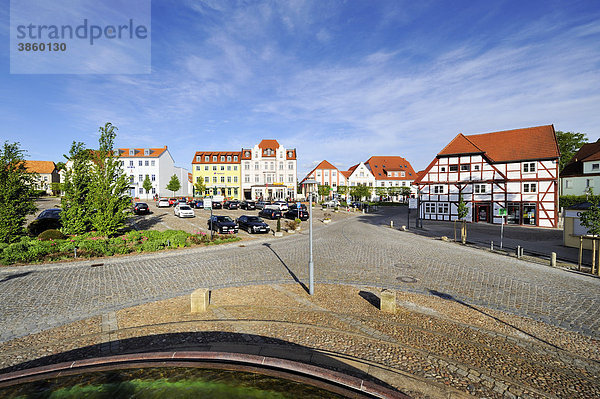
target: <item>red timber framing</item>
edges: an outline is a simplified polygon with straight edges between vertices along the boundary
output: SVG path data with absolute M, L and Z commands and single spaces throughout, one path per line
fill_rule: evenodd
M 459 193 L 470 210 L 466 221 L 475 222 L 481 221 L 500 224 L 504 218 L 497 216 L 500 208 L 507 209 L 508 215 L 505 219 L 507 223 L 545 227 L 557 227 L 558 217 L 558 151 L 553 126 L 547 126 L 548 137 L 542 139 L 555 145 L 555 151 L 548 151 L 538 158 L 519 158 L 519 149 L 514 150 L 516 159 L 510 159 L 513 153 L 509 150 L 504 154 L 494 148 L 496 158 L 507 158 L 498 160 L 491 158 L 486 151 L 487 147 L 502 141 L 502 137 L 482 137 L 486 136 L 500 136 L 505 132 L 500 132 L 470 136 L 459 135 L 435 158 L 415 182 L 419 191 L 421 217 L 427 220 L 445 220 L 450 221 L 458 219 Z M 462 153 L 452 153 L 453 148 L 461 148 L 470 151 Z M 517 142 L 528 143 L 535 148 L 535 142 L 523 139 Z M 529 129 L 519 129 L 525 133 Z M 536 155 L 530 151 L 527 155 Z

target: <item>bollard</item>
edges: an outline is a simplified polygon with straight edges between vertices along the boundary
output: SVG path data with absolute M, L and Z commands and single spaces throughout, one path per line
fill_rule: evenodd
M 494 243 L 495 242 L 491 241 L 490 248 L 491 251 L 494 251 Z
M 393 221 L 390 221 L 390 227 L 393 228 L 394 226 L 394 225 Z
M 191 313 L 199 313 L 204 312 L 207 310 L 209 303 L 209 297 L 210 289 L 196 289 L 191 295 Z
M 556 267 L 556 254 L 557 253 L 553 252 L 551 254 L 551 262 L 550 264 L 552 267 Z
M 396 293 L 397 292 L 385 289 L 381 292 L 380 301 L 380 310 L 384 312 L 395 313 L 396 309 Z
M 520 258 L 521 256 L 521 247 L 519 246 L 517 246 L 516 251 L 517 258 Z
M 523 247 L 519 247 L 520 251 L 519 257 L 521 257 L 519 258 L 523 257 L 524 248 Z

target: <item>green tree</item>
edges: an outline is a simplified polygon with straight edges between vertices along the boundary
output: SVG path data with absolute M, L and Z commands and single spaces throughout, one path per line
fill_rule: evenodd
M 66 169 L 66 163 L 62 161 L 60 161 L 55 164 L 55 167 L 57 171 L 58 171 Z
M 365 185 L 356 185 L 358 186 L 353 186 L 350 190 L 350 194 L 351 196 L 356 198 L 359 200 L 361 200 L 366 197 L 366 198 L 370 198 L 372 190 L 372 188 Z
M 125 224 L 132 199 L 128 196 L 129 182 L 121 167 L 121 162 L 114 153 L 114 142 L 117 128 L 109 122 L 99 129 L 99 148 L 95 155 L 93 170 L 93 182 L 90 193 L 94 212 L 91 219 L 93 228 L 103 235 L 108 236 L 115 235 Z
M 33 187 L 36 175 L 28 172 L 25 166 L 24 157 L 24 151 L 20 149 L 20 143 L 11 143 L 5 142 L 3 148 L 0 148 L 0 242 L 7 243 L 16 241 L 24 232 L 23 228 L 26 215 L 34 213 L 36 209 L 35 203 L 33 199 Z
M 461 232 L 461 243 L 466 244 L 467 231 L 466 226 L 466 221 L 465 219 L 468 214 L 468 208 L 462 197 L 462 193 L 460 193 L 459 196 L 459 201 L 457 209 L 458 217 L 458 219 L 462 221 Z
M 400 195 L 402 195 L 404 200 L 404 202 L 406 202 L 406 198 L 410 196 L 411 192 L 411 191 L 410 187 L 408 187 L 404 186 L 400 188 Z
M 74 141 L 71 146 L 68 158 L 72 165 L 71 167 L 65 169 L 64 176 L 63 191 L 64 195 L 61 199 L 61 214 L 62 232 L 66 234 L 82 234 L 89 230 L 90 222 L 91 207 L 89 198 L 91 177 L 91 152 L 86 148 L 84 143 Z
M 322 201 L 323 199 L 323 197 L 328 197 L 331 191 L 331 187 L 327 185 L 318 185 L 318 193 L 321 198 Z
M 561 173 L 563 169 L 570 161 L 583 144 L 587 143 L 588 141 L 585 133 L 565 132 L 560 131 L 556 131 L 556 136 L 560 152 L 559 171 Z
M 206 186 L 204 182 L 202 177 L 200 177 L 200 179 L 194 184 L 195 192 L 195 196 L 197 192 L 201 196 L 203 196 L 206 190 Z
M 146 192 L 146 197 L 148 197 L 148 195 L 152 188 L 152 183 L 149 177 L 149 175 L 146 175 L 144 180 L 142 186 Z
M 588 234 L 598 236 L 600 235 L 600 196 L 595 196 L 592 191 L 589 198 L 590 206 L 586 211 L 581 213 L 580 220 L 581 225 L 588 229 Z
M 169 190 L 173 192 L 173 196 L 175 196 L 175 192 L 179 190 L 181 188 L 181 184 L 177 176 L 174 174 L 171 178 L 167 186 L 165 187 Z
M 343 195 L 345 195 L 348 191 L 348 187 L 344 185 L 341 185 L 337 187 L 337 190 L 338 194 Z
M 376 187 L 375 192 L 376 190 L 376 195 L 378 195 L 380 197 L 386 197 L 389 193 L 389 189 L 391 188 L 380 187 Z

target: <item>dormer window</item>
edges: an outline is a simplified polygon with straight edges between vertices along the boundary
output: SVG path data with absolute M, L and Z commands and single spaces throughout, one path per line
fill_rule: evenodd
M 234 162 L 237 162 L 238 161 L 238 157 L 236 154 L 233 158 Z
M 219 158 L 215 155 L 213 155 L 212 160 L 213 162 L 217 162 L 217 158 Z
M 205 155 L 204 160 L 205 162 L 209 162 L 210 161 L 210 157 L 207 155 Z
M 196 156 L 196 162 L 201 162 L 201 156 Z
M 223 162 L 225 161 L 225 156 L 223 155 L 220 156 L 220 161 Z
M 135 149 L 129 149 L 129 156 L 134 156 L 135 154 Z
M 227 157 L 227 162 L 231 162 L 232 158 L 230 155 L 228 156 Z
M 293 157 L 293 151 L 288 151 L 288 157 L 291 158 Z
M 245 157 L 248 158 L 250 158 L 251 154 L 250 155 L 250 151 L 246 151 L 245 153 Z
M 150 149 L 144 149 L 144 154 L 145 156 L 149 156 L 150 154 Z

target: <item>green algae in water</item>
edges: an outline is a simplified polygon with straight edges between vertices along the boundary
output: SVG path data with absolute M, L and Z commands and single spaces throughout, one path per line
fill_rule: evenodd
M 326 390 L 284 379 L 246 372 L 208 369 L 170 368 L 152 368 L 150 369 L 122 370 L 103 372 L 84 373 L 79 375 L 39 381 L 8 388 L 0 391 L 0 397 L 24 399 L 72 399 L 76 398 L 97 399 L 142 398 L 158 399 L 167 398 L 171 399 L 202 398 L 216 399 L 225 398 L 271 399 L 302 398 L 343 398 L 341 396 Z

